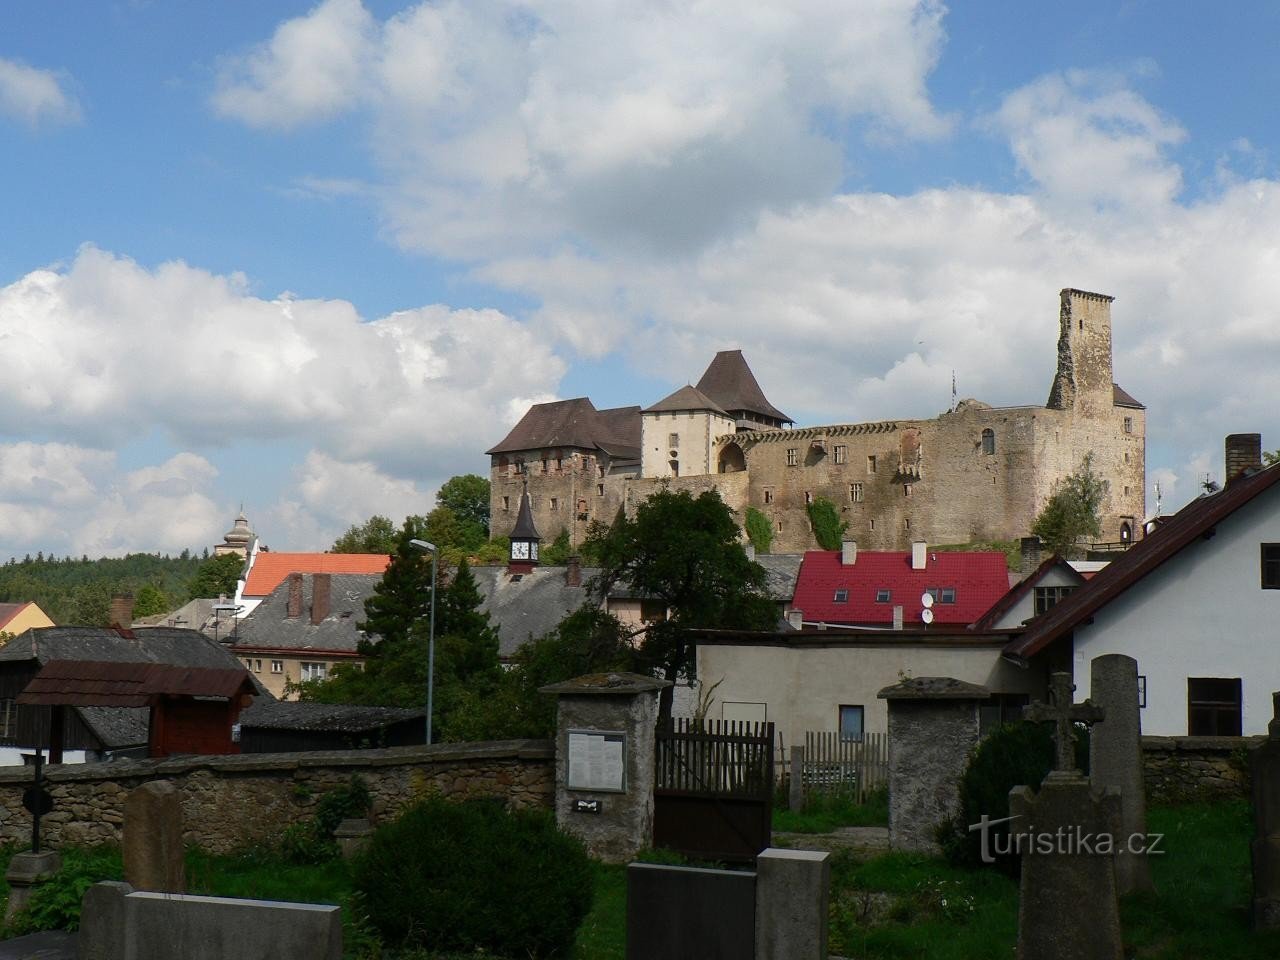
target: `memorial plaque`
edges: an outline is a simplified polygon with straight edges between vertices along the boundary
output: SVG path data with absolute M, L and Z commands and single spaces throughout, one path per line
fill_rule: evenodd
M 567 730 L 569 757 L 567 779 L 567 789 L 606 792 L 625 792 L 625 733 L 615 731 Z

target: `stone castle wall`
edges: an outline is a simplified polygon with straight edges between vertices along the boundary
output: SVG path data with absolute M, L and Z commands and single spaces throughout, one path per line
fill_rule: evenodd
M 311 820 L 321 795 L 359 775 L 371 791 L 374 823 L 391 819 L 416 799 L 434 790 L 453 799 L 497 795 L 516 808 L 551 807 L 554 801 L 554 745 L 549 741 L 508 741 L 485 743 L 405 747 L 370 750 L 188 757 L 46 767 L 46 785 L 54 800 L 54 810 L 42 819 L 42 837 L 52 846 L 119 842 L 125 798 L 131 789 L 156 778 L 172 781 L 181 794 L 186 842 L 216 854 L 277 842 L 287 826 Z M 22 792 L 32 784 L 32 767 L 0 768 L 0 841 L 30 843 L 32 819 L 22 806 Z
M 1167 737 L 1143 736 L 1142 741 L 1146 793 L 1150 802 L 1171 804 L 1245 798 L 1251 793 L 1247 753 L 1264 741 L 1266 737 Z

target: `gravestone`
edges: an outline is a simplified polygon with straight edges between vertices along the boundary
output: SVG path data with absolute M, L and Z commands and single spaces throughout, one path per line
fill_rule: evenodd
M 149 781 L 132 790 L 125 801 L 122 846 L 125 879 L 135 890 L 180 893 L 185 890 L 183 827 L 180 794 L 170 781 Z
M 970 755 L 980 738 L 980 703 L 991 696 L 986 687 L 946 677 L 912 677 L 878 691 L 878 697 L 887 701 L 889 758 L 889 840 L 891 849 L 939 853 L 936 831 L 939 825 L 955 816 L 959 808 L 959 783 Z
M 701 868 L 632 862 L 627 867 L 627 959 L 636 960 L 755 960 L 756 873 L 749 871 Z
M 1023 710 L 1027 720 L 1054 723 L 1055 765 L 1037 793 L 1022 785 L 1010 791 L 1011 839 L 1022 856 L 1018 924 L 1017 960 L 1119 960 L 1123 957 L 1113 853 L 1109 846 L 1120 830 L 1120 796 L 1113 788 L 1098 792 L 1075 766 L 1073 723 L 1096 723 L 1103 718 L 1102 711 L 1089 702 L 1072 704 L 1073 687 L 1069 673 L 1052 674 L 1049 704 L 1035 703 Z
M 1120 896 L 1153 890 L 1149 860 L 1145 855 L 1130 853 L 1127 839 L 1146 836 L 1146 803 L 1141 742 L 1141 722 L 1138 692 L 1138 665 L 1134 658 L 1119 653 L 1096 657 L 1091 664 L 1091 699 L 1103 712 L 1103 718 L 1092 726 L 1090 741 L 1090 781 L 1095 788 L 1115 787 L 1121 794 L 1121 831 L 1115 861 L 1117 891 Z
M 1280 930 L 1280 691 L 1273 694 L 1273 717 L 1268 726 L 1268 737 L 1250 756 L 1254 821 L 1254 836 L 1251 846 L 1253 886 L 1252 919 L 1256 930 Z
M 540 688 L 540 692 L 557 696 L 556 772 L 556 821 L 562 829 L 581 838 L 592 856 L 605 862 L 626 863 L 642 849 L 652 845 L 654 809 L 655 749 L 658 692 L 671 683 L 634 673 L 605 673 L 588 675 Z
M 755 960 L 828 960 L 828 941 L 830 877 L 829 852 L 768 848 L 756 858 L 756 875 Z

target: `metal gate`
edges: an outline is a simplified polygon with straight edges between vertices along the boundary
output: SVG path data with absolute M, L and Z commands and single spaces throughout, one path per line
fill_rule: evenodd
M 659 722 L 656 735 L 654 846 L 672 850 L 694 859 L 731 862 L 748 862 L 770 845 L 774 780 L 773 748 L 774 724 L 770 722 L 724 721 L 677 718 Z

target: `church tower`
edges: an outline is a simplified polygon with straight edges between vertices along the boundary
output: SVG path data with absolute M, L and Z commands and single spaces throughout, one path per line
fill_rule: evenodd
M 1060 291 L 1060 336 L 1058 344 L 1058 367 L 1047 406 L 1056 409 L 1073 409 L 1086 416 L 1101 417 L 1110 413 L 1114 403 L 1111 319 L 1110 307 L 1114 297 L 1068 288 Z

